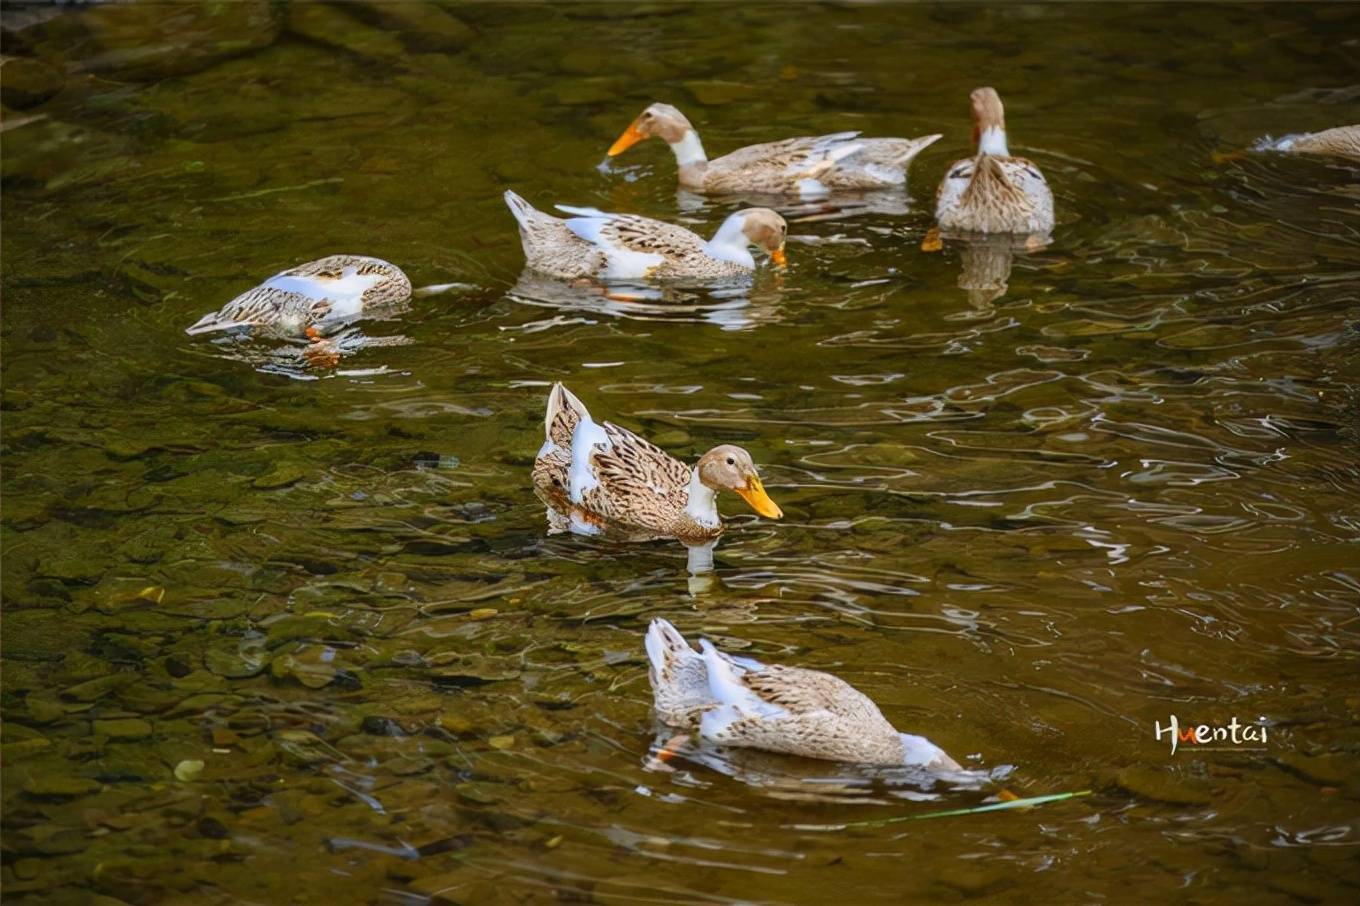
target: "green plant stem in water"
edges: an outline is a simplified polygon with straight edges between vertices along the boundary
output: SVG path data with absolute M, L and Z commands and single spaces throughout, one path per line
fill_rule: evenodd
M 912 821 L 959 816 L 1029 807 L 1059 801 L 1091 795 L 1091 790 L 1078 791 L 1046 795 L 993 803 L 967 808 L 955 809 L 834 825 L 794 825 L 797 830 L 838 830 L 850 828 L 871 828 Z

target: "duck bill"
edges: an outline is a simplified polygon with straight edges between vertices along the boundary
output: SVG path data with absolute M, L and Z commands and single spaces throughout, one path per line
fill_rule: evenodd
M 639 130 L 635 120 L 611 146 L 606 153 L 611 157 L 616 156 L 636 144 L 644 140 L 648 137 Z
M 761 516 L 772 519 L 781 519 L 783 514 L 781 509 L 767 494 L 759 477 L 753 475 L 749 478 L 745 487 L 735 489 L 736 493 L 740 495 L 751 508 Z
M 777 266 L 782 268 L 787 266 L 787 260 L 784 246 L 783 244 L 778 248 L 770 253 L 771 261 Z

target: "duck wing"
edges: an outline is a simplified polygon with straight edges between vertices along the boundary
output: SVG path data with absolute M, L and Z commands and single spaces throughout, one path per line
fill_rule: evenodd
M 689 467 L 631 431 L 606 421 L 602 427 L 609 444 L 602 449 L 597 446 L 590 459 L 590 471 L 595 487 L 583 497 L 582 503 L 588 510 L 609 522 L 656 532 L 670 531 L 688 501 Z
M 191 335 L 251 326 L 291 325 L 299 328 L 331 317 L 344 318 L 357 316 L 367 305 L 384 302 L 401 302 L 411 297 L 410 281 L 401 270 L 381 259 L 352 255 L 335 255 L 313 261 L 279 272 L 259 285 L 234 298 L 218 311 L 205 316 L 185 331 Z
M 818 136 L 800 137 L 748 146 L 708 162 L 708 181 L 732 182 L 734 189 L 746 185 L 759 185 L 793 187 L 803 180 L 818 180 L 840 162 L 860 151 L 864 143 L 856 140 L 860 132 L 851 131 Z
M 706 243 L 701 237 L 682 227 L 641 216 L 605 213 L 596 209 L 557 205 L 558 209 L 573 216 L 565 221 L 566 226 L 578 237 L 592 244 L 606 256 L 607 266 L 605 275 L 620 278 L 640 278 L 666 263 L 706 256 Z

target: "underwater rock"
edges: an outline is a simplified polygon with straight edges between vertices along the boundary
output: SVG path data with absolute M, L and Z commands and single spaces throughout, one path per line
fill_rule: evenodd
M 649 440 L 654 444 L 664 450 L 672 450 L 687 447 L 692 443 L 692 436 L 684 429 L 673 428 L 661 430 L 650 436 Z
M 22 760 L 29 757 L 47 753 L 52 748 L 52 741 L 44 737 L 38 737 L 13 741 L 8 741 L 0 744 L 0 760 L 7 764 Z
M 994 893 L 1015 884 L 1014 873 L 1000 866 L 989 865 L 978 860 L 957 860 L 953 862 L 947 862 L 938 871 L 936 878 L 937 883 L 961 894 L 968 899 Z
M 756 85 L 752 84 L 718 80 L 692 80 L 681 83 L 698 104 L 707 107 L 724 106 L 740 102 L 748 102 L 758 97 L 760 90 Z
M 38 572 L 44 576 L 59 579 L 64 582 L 78 584 L 95 582 L 105 574 L 107 568 L 104 563 L 78 556 L 59 556 L 41 561 Z
M 204 665 L 209 672 L 218 676 L 233 679 L 248 678 L 260 674 L 268 664 L 268 657 L 262 638 L 247 638 L 240 640 L 234 644 L 228 643 L 222 646 L 208 649 L 204 654 Z
M 111 740 L 122 741 L 145 739 L 153 733 L 153 725 L 147 720 L 135 718 L 123 718 L 119 719 L 97 720 L 93 721 L 93 730 L 95 734 L 105 736 Z
M 1135 765 L 1119 770 L 1114 782 L 1121 789 L 1136 796 L 1153 801 L 1175 805 L 1206 805 L 1214 800 L 1206 784 L 1179 775 L 1170 771 L 1139 765 Z
M 270 490 L 286 487 L 295 483 L 300 480 L 308 474 L 308 470 L 295 463 L 289 462 L 280 462 L 267 472 L 252 481 L 252 487 L 263 490 Z
M 39 105 L 59 92 L 64 84 L 66 78 L 60 70 L 38 59 L 27 57 L 9 57 L 0 62 L 0 101 L 14 110 L 26 110 Z
M 169 4 L 154 2 L 136 2 L 91 5 L 71 14 L 88 38 L 78 49 L 82 69 L 134 81 L 150 81 L 197 72 L 226 59 L 246 54 L 274 43 L 282 24 L 277 5 L 266 0 L 237 0 L 231 3 Z M 40 52 L 61 55 L 70 50 L 59 37 L 48 36 L 39 45 Z
M 429 660 L 434 665 L 429 673 L 434 681 L 442 685 L 461 686 L 473 686 L 513 679 L 520 676 L 521 672 L 517 665 L 508 658 L 491 658 L 479 656 L 436 655 Z
M 43 690 L 28 693 L 25 698 L 24 703 L 31 721 L 40 724 L 52 723 L 64 717 L 67 713 L 66 709 L 53 693 Z
M 289 615 L 281 617 L 268 625 L 267 632 L 266 646 L 272 650 L 292 641 L 306 641 L 319 639 L 350 640 L 354 638 L 354 634 L 348 630 L 334 624 L 334 618 L 328 614 L 320 613 L 311 613 L 304 615 Z
M 326 762 L 337 760 L 338 752 L 310 731 L 300 730 L 282 730 L 273 734 L 272 741 L 286 762 L 299 767 L 306 767 Z
M 294 651 L 275 656 L 270 665 L 270 674 L 276 679 L 291 679 L 310 689 L 319 689 L 331 683 L 339 671 L 335 661 L 337 652 L 333 647 L 322 645 L 306 645 Z
M 476 39 L 476 32 L 461 20 L 432 4 L 379 2 L 379 0 L 361 0 L 361 2 L 347 2 L 345 7 L 350 13 L 399 34 L 404 44 L 415 52 L 451 52 L 460 50 Z
M 54 775 L 40 775 L 25 782 L 22 788 L 25 793 L 36 798 L 71 798 L 90 794 L 99 790 L 102 786 L 96 781 L 86 777 Z
M 116 673 L 79 683 L 62 691 L 61 698 L 81 702 L 93 702 L 114 691 L 136 682 L 138 678 L 135 674 L 127 673 Z
M 7 603 L 3 617 L 3 629 L 0 633 L 0 655 L 6 661 L 57 661 L 62 659 L 68 651 L 82 649 L 89 643 L 90 630 L 73 625 L 69 616 L 57 610 L 45 608 L 29 608 L 17 610 Z M 18 565 L 6 561 L 5 570 L 16 569 Z
M 1341 756 L 1333 754 L 1325 754 L 1317 756 L 1310 756 L 1295 752 L 1286 752 L 1276 759 L 1280 764 L 1312 782 L 1327 786 L 1343 786 L 1351 775 L 1352 765 L 1346 763 Z
M 368 26 L 339 9 L 321 3 L 293 3 L 288 10 L 287 30 L 301 37 L 341 49 L 365 58 L 390 61 L 400 59 L 404 53 L 404 47 L 396 37 L 379 29 Z

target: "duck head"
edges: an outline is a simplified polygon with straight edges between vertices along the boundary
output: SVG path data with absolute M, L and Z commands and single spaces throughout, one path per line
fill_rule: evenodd
M 608 150 L 608 156 L 614 157 L 640 142 L 653 137 L 661 138 L 671 147 L 681 166 L 703 162 L 706 157 L 695 130 L 686 117 L 674 106 L 658 102 L 650 105 L 633 121 Z
M 1005 157 L 1009 155 L 1006 139 L 1003 104 L 996 90 L 990 87 L 982 87 L 974 90 L 970 96 L 973 117 L 975 126 L 973 137 L 978 147 L 978 153 Z
M 745 449 L 734 445 L 720 445 L 710 450 L 701 457 L 696 467 L 698 479 L 702 485 L 715 492 L 731 491 L 741 496 L 750 507 L 763 517 L 774 519 L 782 518 L 782 510 L 766 493 L 751 456 Z
M 781 215 L 769 208 L 748 208 L 730 215 L 708 244 L 708 251 L 715 258 L 743 263 L 754 268 L 754 262 L 747 250 L 748 246 L 754 245 L 767 251 L 775 264 L 781 267 L 786 266 L 787 261 L 784 249 L 787 232 L 787 223 Z

